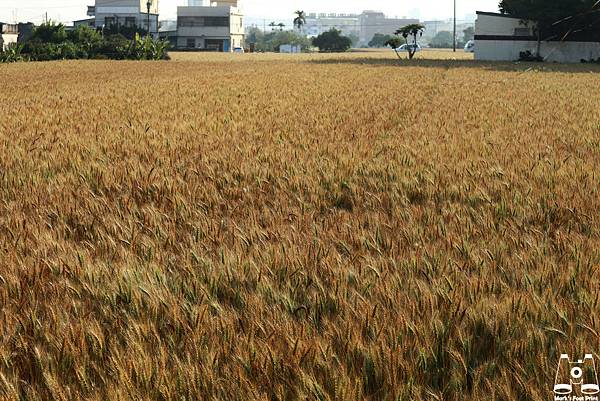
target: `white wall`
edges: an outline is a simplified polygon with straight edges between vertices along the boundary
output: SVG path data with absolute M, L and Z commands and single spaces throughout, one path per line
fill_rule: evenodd
M 499 16 L 481 15 L 481 14 L 477 16 L 475 27 L 475 35 L 506 35 L 513 36 L 516 28 L 523 28 L 526 26 L 522 24 L 520 19 Z
M 18 34 L 4 34 L 0 33 L 0 50 L 5 50 L 9 45 L 13 43 L 17 43 L 18 38 Z
M 583 59 L 587 60 L 600 58 L 600 43 L 590 42 L 542 42 L 540 50 L 540 54 L 548 62 L 573 63 L 578 63 Z M 533 41 L 487 41 L 477 40 L 475 46 L 475 60 L 503 61 L 514 61 L 519 59 L 520 52 L 529 50 L 532 54 L 536 54 L 537 42 Z

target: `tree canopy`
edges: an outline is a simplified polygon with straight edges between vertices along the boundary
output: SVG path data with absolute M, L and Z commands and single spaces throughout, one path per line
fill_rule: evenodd
M 254 27 L 248 29 L 246 37 L 246 42 L 255 44 L 256 51 L 268 52 L 271 51 L 278 52 L 281 45 L 285 44 L 298 45 L 305 49 L 311 46 L 311 40 L 300 34 L 296 31 L 278 31 L 266 32 Z
M 304 11 L 298 10 L 295 12 L 296 16 L 293 21 L 294 26 L 301 32 L 303 27 L 306 23 L 306 15 Z
M 409 55 L 409 59 L 412 59 L 417 50 L 418 42 L 418 37 L 422 36 L 425 29 L 425 26 L 421 24 L 410 24 L 405 26 L 398 29 L 395 34 L 403 37 L 408 45 L 407 50 Z M 412 44 L 409 44 L 408 39 L 410 36 L 412 39 Z
M 469 27 L 463 30 L 463 40 L 465 43 L 469 41 L 474 39 L 475 32 L 475 28 L 472 26 Z
M 452 32 L 446 31 L 440 31 L 431 39 L 430 43 L 431 47 L 438 48 L 453 48 L 453 36 Z
M 318 36 L 312 39 L 313 45 L 319 48 L 320 51 L 325 52 L 344 52 L 351 48 L 352 44 L 352 40 L 348 37 L 342 35 L 340 30 L 333 28 L 326 32 L 322 33 Z
M 392 35 L 387 35 L 379 33 L 375 33 L 373 37 L 368 44 L 369 47 L 384 47 L 386 46 L 386 42 L 392 39 Z
M 555 40 L 570 39 L 574 40 L 581 38 L 600 40 L 600 9 L 598 0 L 500 0 L 499 7 L 501 12 L 517 16 L 521 19 L 535 21 L 534 31 L 540 40 Z

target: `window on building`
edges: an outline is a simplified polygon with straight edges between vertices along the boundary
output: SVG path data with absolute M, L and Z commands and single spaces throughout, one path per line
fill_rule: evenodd
M 205 26 L 209 27 L 224 26 L 229 26 L 229 17 L 178 17 L 178 27 L 201 27 Z
M 201 17 L 178 17 L 177 24 L 178 27 L 189 27 L 200 26 Z
M 196 39 L 194 38 L 187 38 L 187 48 L 195 48 L 196 46 Z
M 109 27 L 115 25 L 116 25 L 116 18 L 114 17 L 105 17 L 105 26 Z
M 229 26 L 229 18 L 227 17 L 205 17 L 204 20 L 205 26 L 210 26 L 214 27 L 219 26 Z
M 136 18 L 134 17 L 126 17 L 125 20 L 125 27 L 134 27 L 136 24 Z

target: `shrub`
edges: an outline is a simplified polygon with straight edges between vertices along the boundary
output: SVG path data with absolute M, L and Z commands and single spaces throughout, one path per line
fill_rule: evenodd
M 0 62 L 5 63 L 9 63 L 14 62 L 23 61 L 22 50 L 24 45 L 20 44 L 13 43 L 8 46 L 6 50 L 0 52 Z
M 531 51 L 527 50 L 527 51 L 520 52 L 519 57 L 519 61 L 532 62 L 542 62 L 545 60 L 541 56 L 533 54 Z

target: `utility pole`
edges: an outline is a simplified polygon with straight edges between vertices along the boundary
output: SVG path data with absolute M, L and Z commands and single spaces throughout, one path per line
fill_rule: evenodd
M 49 13 L 45 12 L 45 23 L 47 26 L 48 22 L 48 14 Z
M 150 36 L 150 9 L 152 4 L 152 0 L 148 0 L 146 4 L 147 8 L 147 26 L 148 32 L 147 30 L 147 35 Z
M 454 0 L 454 9 L 453 28 L 453 52 L 456 52 L 456 12 L 457 14 L 456 0 Z

